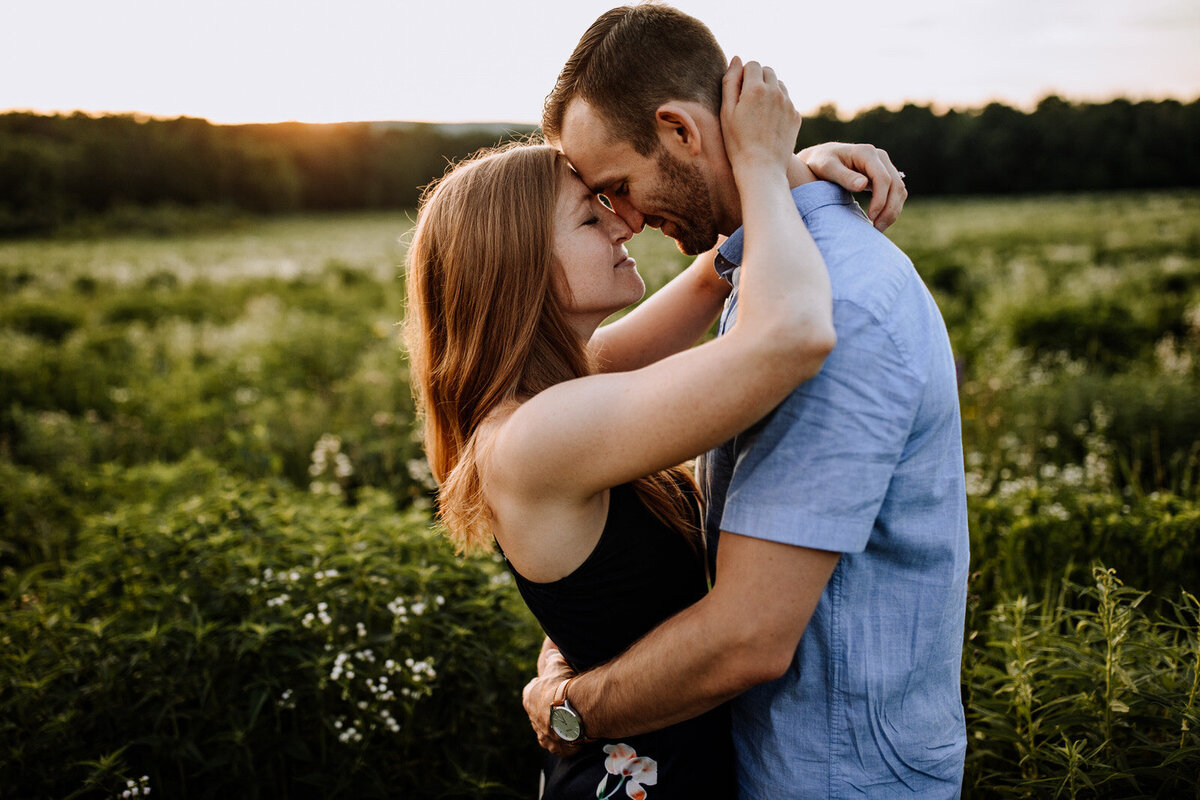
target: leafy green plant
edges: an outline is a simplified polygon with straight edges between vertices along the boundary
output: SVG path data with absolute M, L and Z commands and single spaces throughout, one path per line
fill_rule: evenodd
M 0 662 L 0 783 L 20 797 L 116 794 L 144 774 L 155 793 L 170 797 L 391 796 L 488 796 L 533 774 L 534 743 L 520 709 L 520 688 L 532 670 L 540 636 L 495 560 L 456 558 L 423 512 L 398 512 L 384 493 L 363 490 L 355 507 L 281 483 L 238 480 L 198 457 L 174 466 L 145 466 L 110 476 L 125 497 L 147 487 L 150 500 L 130 502 L 85 521 L 74 556 L 58 578 L 8 571 L 0 627 L 4 657 Z
M 970 797 L 1068 797 L 1072 798 L 1197 797 L 1196 775 L 1200 769 L 1200 736 L 1197 695 L 1200 678 L 1200 601 L 1185 591 L 1168 618 L 1151 618 L 1141 608 L 1146 593 L 1123 585 L 1113 570 L 1096 566 L 1091 586 L 1069 585 L 1035 603 L 1022 596 L 1000 602 L 985 612 L 977 607 L 971 618 L 964 664 L 969 739 L 965 788 Z
M 0 315 L 0 325 L 53 342 L 60 342 L 71 332 L 80 326 L 83 321 L 78 314 L 45 302 L 33 301 L 26 301 L 4 309 Z
M 1044 470 L 1047 477 L 1037 481 L 1026 479 L 1001 480 L 986 494 L 969 497 L 972 563 L 977 576 L 973 589 L 987 605 L 1018 594 L 1037 597 L 1062 580 L 1084 581 L 1091 563 L 1098 560 L 1117 565 L 1129 580 L 1154 593 L 1148 604 L 1156 607 L 1200 582 L 1200 503 L 1166 493 L 1130 496 L 1088 488 L 1086 467 L 1069 465 L 1065 470 L 1054 467 Z

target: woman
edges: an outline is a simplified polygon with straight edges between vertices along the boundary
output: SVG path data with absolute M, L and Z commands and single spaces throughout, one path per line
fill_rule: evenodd
M 661 621 L 699 599 L 707 589 L 694 483 L 679 464 L 750 426 L 818 370 L 834 343 L 828 275 L 792 201 L 785 174 L 800 120 L 774 76 L 748 65 L 742 80 L 726 80 L 721 127 L 741 198 L 747 236 L 738 321 L 722 338 L 688 350 L 712 323 L 728 290 L 713 272 L 711 257 L 702 257 L 656 296 L 616 324 L 599 327 L 610 314 L 641 299 L 645 287 L 623 245 L 633 232 L 577 179 L 553 148 L 530 144 L 492 151 L 458 166 L 427 191 L 410 251 L 407 337 L 429 461 L 440 486 L 440 514 L 460 549 L 499 545 L 526 601 L 564 657 L 579 671 L 612 658 Z M 655 785 L 654 798 L 734 796 L 728 722 L 720 709 L 666 729 L 616 742 L 591 742 L 570 759 L 550 759 L 544 797 L 647 797 L 645 786 Z

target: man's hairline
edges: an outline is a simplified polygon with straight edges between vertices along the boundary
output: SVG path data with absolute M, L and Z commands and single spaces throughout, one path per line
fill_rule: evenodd
M 584 180 L 578 169 L 562 148 L 560 140 L 552 139 L 546 136 L 545 143 L 557 150 L 557 151 L 563 158 L 569 171 L 578 178 L 593 195 L 599 195 L 604 194 L 603 189 L 592 186 L 588 182 Z
M 583 180 L 575 164 L 566 153 L 562 145 L 562 134 L 566 127 L 567 111 L 571 104 L 577 100 L 585 103 L 597 114 L 601 113 L 595 104 L 580 94 L 576 93 L 563 104 L 563 110 L 557 126 L 558 136 L 553 138 L 546 137 L 546 141 L 563 155 L 571 169 Z M 661 142 L 656 142 L 656 147 L 649 153 L 643 154 L 638 151 L 631 137 L 623 136 L 615 132 L 609 123 L 606 115 L 601 120 L 601 125 L 608 138 L 608 142 L 624 143 L 637 155 L 652 159 L 662 148 Z M 608 186 L 628 180 L 628 175 L 622 176 L 618 175 L 602 183 L 591 183 L 584 181 L 589 190 L 598 195 L 606 194 L 605 190 Z

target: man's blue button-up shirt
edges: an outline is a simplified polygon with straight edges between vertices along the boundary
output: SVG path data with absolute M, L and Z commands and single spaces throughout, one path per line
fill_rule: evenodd
M 796 205 L 824 257 L 831 277 L 837 344 L 818 375 L 798 388 L 762 422 L 706 455 L 699 472 L 708 502 L 706 530 L 715 553 L 719 530 L 842 554 L 784 678 L 751 689 L 732 704 L 741 799 L 959 796 L 966 743 L 960 683 L 968 560 L 967 515 L 955 365 L 941 313 L 907 257 L 871 225 L 849 195 L 833 184 L 812 181 L 792 190 Z M 734 324 L 743 237 L 740 229 L 721 246 L 716 267 L 736 285 L 719 325 L 722 333 Z

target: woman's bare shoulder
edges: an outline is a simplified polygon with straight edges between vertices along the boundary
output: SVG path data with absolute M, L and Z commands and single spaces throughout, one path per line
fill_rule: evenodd
M 544 488 L 528 486 L 520 477 L 527 472 L 522 464 L 512 462 L 521 448 L 505 448 L 504 443 L 508 426 L 524 424 L 519 415 L 514 423 L 513 415 L 519 403 L 492 413 L 477 429 L 476 454 L 483 494 L 493 517 L 493 534 L 508 559 L 522 576 L 537 583 L 557 580 L 571 573 L 590 555 L 603 531 L 608 509 L 608 490 L 584 499 L 544 492 Z

